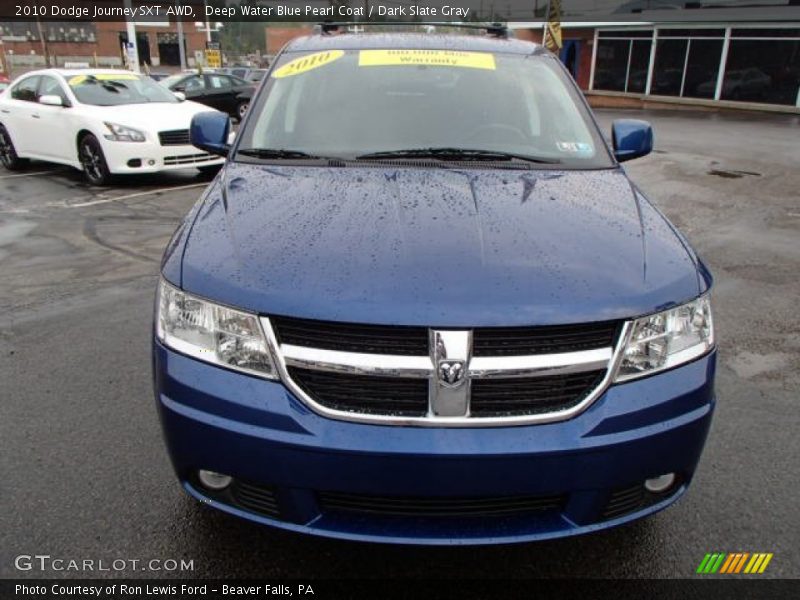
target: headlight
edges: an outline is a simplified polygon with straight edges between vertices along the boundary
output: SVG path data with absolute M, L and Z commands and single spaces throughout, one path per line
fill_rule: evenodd
M 708 352 L 714 346 L 714 335 L 711 309 L 709 299 L 707 295 L 679 307 L 638 319 L 634 322 L 615 377 L 616 383 L 644 376 L 691 361 Z
M 138 130 L 109 122 L 104 122 L 104 124 L 111 133 L 104 136 L 108 140 L 116 141 L 139 142 L 145 142 L 145 137 L 144 133 Z
M 262 328 L 256 316 L 212 303 L 185 293 L 161 280 L 158 293 L 158 313 L 156 321 L 156 336 L 168 347 L 199 360 L 235 370 L 271 379 L 278 379 Z

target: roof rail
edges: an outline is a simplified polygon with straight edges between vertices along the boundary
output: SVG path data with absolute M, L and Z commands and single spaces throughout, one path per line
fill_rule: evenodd
M 381 26 L 421 26 L 446 27 L 479 30 L 485 30 L 488 36 L 500 38 L 514 38 L 514 32 L 506 24 L 498 22 L 487 23 L 439 22 L 375 22 L 353 21 L 325 21 L 315 25 L 315 32 L 324 35 L 328 35 L 339 32 L 340 28 L 350 27 Z

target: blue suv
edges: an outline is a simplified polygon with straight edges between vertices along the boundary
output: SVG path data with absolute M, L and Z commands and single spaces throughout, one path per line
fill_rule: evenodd
M 167 445 L 178 479 L 189 494 L 212 507 L 257 522 L 299 532 L 347 539 L 419 544 L 488 544 L 553 538 L 604 529 L 647 516 L 670 505 L 687 490 L 702 451 L 713 413 L 716 351 L 709 298 L 712 276 L 683 237 L 632 183 L 619 163 L 651 152 L 654 136 L 647 122 L 615 120 L 610 144 L 605 141 L 581 93 L 556 57 L 537 45 L 512 39 L 495 27 L 487 35 L 341 34 L 329 29 L 291 42 L 274 62 L 232 144 L 228 116 L 213 112 L 196 115 L 190 132 L 194 146 L 228 158 L 223 169 L 179 227 L 163 256 L 152 345 L 155 395 Z

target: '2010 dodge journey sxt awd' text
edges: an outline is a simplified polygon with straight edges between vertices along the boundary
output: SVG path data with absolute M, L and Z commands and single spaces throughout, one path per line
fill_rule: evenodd
M 156 309 L 153 356 L 156 402 L 176 474 L 189 494 L 220 510 L 271 526 L 332 537 L 413 544 L 486 544 L 545 539 L 599 530 L 646 516 L 667 507 L 687 490 L 702 451 L 714 408 L 715 342 L 709 298 L 712 277 L 690 246 L 629 179 L 619 163 L 649 153 L 654 140 L 648 123 L 627 119 L 614 121 L 611 144 L 606 144 L 579 90 L 555 57 L 538 45 L 507 38 L 499 28 L 486 35 L 340 34 L 322 33 L 295 40 L 277 57 L 231 145 L 228 116 L 211 112 L 194 117 L 190 138 L 198 148 L 228 157 L 223 169 L 177 230 L 164 255 Z

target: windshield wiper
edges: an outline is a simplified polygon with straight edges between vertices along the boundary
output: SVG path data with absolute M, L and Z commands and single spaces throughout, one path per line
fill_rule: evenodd
M 238 153 L 248 156 L 269 159 L 320 159 L 324 157 L 317 156 L 301 151 L 284 149 L 268 148 L 246 148 L 238 150 Z
M 404 158 L 432 158 L 442 160 L 453 160 L 502 161 L 517 160 L 526 162 L 546 164 L 560 164 L 560 160 L 553 158 L 538 157 L 500 151 L 449 147 L 432 147 L 428 148 L 405 149 L 376 152 L 364 154 L 357 156 L 357 160 Z

